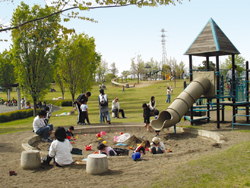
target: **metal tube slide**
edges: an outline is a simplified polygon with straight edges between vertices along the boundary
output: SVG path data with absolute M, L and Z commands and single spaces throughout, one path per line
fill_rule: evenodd
M 182 117 L 191 107 L 196 100 L 198 100 L 201 95 L 207 92 L 211 86 L 211 81 L 204 77 L 199 77 L 190 83 L 186 89 L 180 94 L 166 110 L 161 112 L 156 120 L 151 120 L 150 124 L 153 129 L 157 131 L 159 131 L 163 128 L 165 128 L 173 126 L 180 121 Z

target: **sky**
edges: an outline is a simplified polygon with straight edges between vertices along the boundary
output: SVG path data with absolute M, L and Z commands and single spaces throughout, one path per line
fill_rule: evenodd
M 69 22 L 61 22 L 66 27 L 75 29 L 77 34 L 84 33 L 91 37 L 95 37 L 96 47 L 96 51 L 100 53 L 105 61 L 110 65 L 114 62 L 120 73 L 125 70 L 129 70 L 131 65 L 131 58 L 141 55 L 142 59 L 146 62 L 152 58 L 158 62 L 162 62 L 162 56 L 161 29 L 166 30 L 165 44 L 167 59 L 171 58 L 175 58 L 179 64 L 182 60 L 188 69 L 189 60 L 188 56 L 184 54 L 189 47 L 194 41 L 211 17 L 217 24 L 238 50 L 243 58 L 250 61 L 249 43 L 250 45 L 250 16 L 249 12 L 250 0 L 183 0 L 182 4 L 171 5 L 155 7 L 144 7 L 140 8 L 135 6 L 130 6 L 113 8 L 95 9 L 88 11 L 79 11 L 81 16 L 92 18 L 99 23 L 95 23 L 78 19 L 73 19 Z M 12 16 L 14 9 L 20 4 L 20 0 L 14 0 L 14 3 L 6 2 L 0 2 L 0 17 L 3 23 L 8 23 Z M 0 52 L 10 47 L 11 43 L 10 32 L 0 32 L 0 39 L 8 39 L 8 42 L 0 42 Z M 206 58 L 200 57 L 193 57 L 193 64 L 197 66 Z M 31 6 L 36 2 L 44 6 L 44 0 L 37 1 L 25 0 L 23 1 Z M 220 56 L 220 63 L 224 62 L 227 56 Z M 215 62 L 215 58 L 211 57 L 210 60 Z

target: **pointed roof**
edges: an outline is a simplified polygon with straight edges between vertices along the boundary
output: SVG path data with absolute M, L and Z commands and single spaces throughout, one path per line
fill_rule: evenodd
M 148 64 L 145 64 L 147 65 L 143 68 L 150 68 L 152 67 Z
M 227 37 L 211 17 L 210 19 L 204 28 L 185 53 L 185 55 L 206 56 L 226 55 L 239 54 L 241 54 L 240 53 Z

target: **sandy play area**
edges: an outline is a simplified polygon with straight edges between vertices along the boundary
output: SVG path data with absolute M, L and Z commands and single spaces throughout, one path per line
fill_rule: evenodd
M 216 152 L 220 152 L 240 142 L 250 140 L 249 135 L 243 132 L 232 131 L 230 122 L 222 124 L 220 130 L 216 129 L 215 119 L 212 119 L 211 123 L 203 124 L 201 129 L 218 132 L 228 139 L 219 147 L 214 147 L 214 141 L 209 139 L 187 133 L 179 133 L 175 134 L 167 131 L 161 132 L 160 137 L 164 143 L 166 148 L 170 148 L 173 152 L 160 155 L 154 155 L 147 153 L 143 156 L 141 161 L 134 161 L 131 159 L 132 149 L 129 156 L 113 157 L 108 157 L 109 172 L 102 175 L 90 175 L 86 174 L 86 166 L 74 164 L 70 166 L 60 168 L 55 166 L 49 167 L 44 167 L 34 170 L 23 170 L 20 165 L 21 152 L 23 151 L 21 144 L 24 139 L 33 135 L 31 131 L 9 134 L 0 135 L 0 180 L 0 187 L 6 188 L 15 187 L 89 187 L 96 187 L 100 188 L 105 187 L 151 187 L 152 184 L 164 180 L 164 176 L 174 177 L 174 170 L 177 165 L 184 163 L 190 160 L 197 159 L 204 155 L 210 155 Z M 83 149 L 83 155 L 79 155 L 79 159 L 86 158 L 88 154 L 93 153 L 96 149 L 98 141 L 94 134 L 78 134 L 78 138 L 74 142 L 73 147 Z M 120 133 L 118 132 L 110 132 L 101 138 L 106 141 L 108 145 L 113 147 L 128 148 L 128 146 L 116 146 L 112 138 Z M 133 132 L 129 133 L 139 138 L 151 140 L 155 134 L 154 132 L 147 132 L 145 128 L 143 131 Z M 48 150 L 49 144 L 40 142 L 36 144 L 38 148 L 44 151 Z M 92 151 L 85 151 L 84 146 L 88 144 L 92 144 Z M 16 171 L 17 176 L 9 176 L 9 171 Z M 239 126 L 235 129 L 250 129 L 246 126 Z M 189 125 L 189 122 L 182 122 L 177 125 Z M 229 118 L 231 115 L 231 110 L 228 114 Z

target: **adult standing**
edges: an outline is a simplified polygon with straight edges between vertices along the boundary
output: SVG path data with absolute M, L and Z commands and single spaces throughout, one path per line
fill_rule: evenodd
M 116 98 L 112 101 L 112 111 L 115 115 L 116 120 L 118 116 L 119 118 L 119 113 L 121 112 L 123 118 L 126 118 L 124 112 L 124 110 L 122 109 L 120 109 L 120 105 L 118 101 L 118 97 L 114 97 Z
M 102 123 L 103 119 L 103 117 L 107 117 L 107 121 L 110 125 L 111 124 L 111 120 L 109 112 L 108 101 L 108 99 L 107 94 L 105 94 L 103 89 L 100 89 L 100 95 L 98 97 L 99 104 L 100 116 L 100 123 Z
M 91 96 L 91 92 L 86 92 L 88 93 L 83 93 L 79 95 L 75 102 L 76 103 L 76 107 L 78 111 L 78 115 L 77 124 L 83 124 L 82 119 L 83 121 L 83 113 L 80 107 L 85 101 L 87 102 L 89 97 Z

